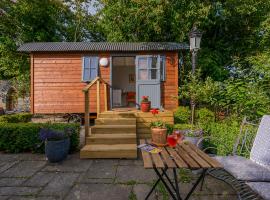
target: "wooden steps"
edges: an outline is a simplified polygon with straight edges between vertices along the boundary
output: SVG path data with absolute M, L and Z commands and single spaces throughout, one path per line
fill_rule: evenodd
M 136 119 L 134 118 L 99 118 L 95 120 L 95 124 L 98 125 L 124 125 L 122 124 L 127 125 L 136 125 Z
M 137 147 L 136 124 L 136 119 L 134 113 L 124 112 L 118 113 L 110 111 L 99 114 L 97 119 L 95 121 L 95 126 L 91 127 L 90 134 L 86 139 L 86 145 L 81 149 L 80 154 L 80 158 L 137 158 Z
M 91 144 L 93 145 L 88 145 L 84 146 L 80 153 L 80 158 L 137 158 L 137 144 L 113 144 L 107 145 L 101 144 L 97 145 L 95 144 Z
M 86 138 L 86 143 L 89 144 L 135 144 L 136 142 L 136 134 L 125 134 L 121 133 L 119 134 L 94 134 Z
M 96 125 L 91 128 L 91 134 L 116 134 L 118 133 L 133 134 L 131 133 L 136 134 L 136 125 Z

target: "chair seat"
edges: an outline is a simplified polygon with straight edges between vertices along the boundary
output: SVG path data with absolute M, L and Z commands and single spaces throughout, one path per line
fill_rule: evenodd
M 223 165 L 224 169 L 233 175 L 236 179 L 246 181 L 270 181 L 270 171 L 269 169 L 258 164 L 250 160 L 243 157 L 237 156 L 225 156 L 227 157 L 220 156 L 216 156 L 215 159 L 216 159 Z
M 269 200 L 270 198 L 270 182 L 247 182 L 247 185 L 249 185 L 251 189 L 255 191 L 257 193 L 263 198 L 267 200 Z

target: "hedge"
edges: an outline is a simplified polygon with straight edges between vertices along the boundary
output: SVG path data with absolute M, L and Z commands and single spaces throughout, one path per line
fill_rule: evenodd
M 14 114 L 8 114 L 0 116 L 0 122 L 3 123 L 19 123 L 24 122 L 22 123 L 30 122 L 32 117 L 32 114 L 30 113 L 18 113 Z
M 41 128 L 49 128 L 57 130 L 63 130 L 66 128 L 72 128 L 75 130 L 71 137 L 71 146 L 70 151 L 73 152 L 77 150 L 79 144 L 79 140 L 80 124 L 71 124 L 55 123 L 51 124 L 49 123 L 45 124 L 37 123 L 0 123 L 0 151 L 13 152 L 11 153 L 26 152 L 30 151 L 35 152 L 44 153 L 44 145 L 40 145 L 42 144 L 39 138 L 39 132 Z

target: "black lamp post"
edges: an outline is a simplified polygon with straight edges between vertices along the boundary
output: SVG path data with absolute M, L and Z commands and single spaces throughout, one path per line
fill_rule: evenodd
M 197 53 L 200 48 L 200 44 L 202 36 L 202 33 L 198 30 L 196 26 L 194 26 L 190 32 L 189 34 L 190 44 L 190 50 L 192 54 L 192 74 L 196 73 L 195 72 L 197 60 Z
M 200 44 L 202 36 L 202 33 L 198 30 L 196 26 L 194 26 L 190 32 L 189 34 L 190 44 L 190 50 L 192 54 L 192 75 L 195 75 L 195 71 L 197 62 L 197 53 L 200 48 Z M 192 127 L 194 125 L 195 111 L 196 102 L 195 99 L 191 98 L 190 101 L 192 115 L 191 120 Z

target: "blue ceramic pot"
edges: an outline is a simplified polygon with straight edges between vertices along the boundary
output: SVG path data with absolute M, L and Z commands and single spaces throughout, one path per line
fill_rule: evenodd
M 65 159 L 67 156 L 69 152 L 70 146 L 70 139 L 68 138 L 65 139 L 56 141 L 46 141 L 45 144 L 45 153 L 47 157 L 50 162 L 59 162 Z

